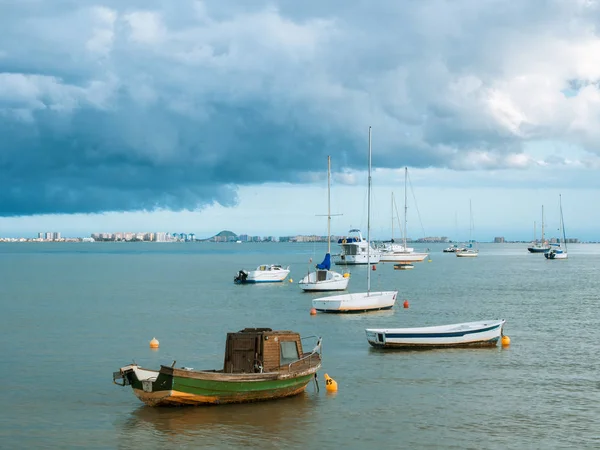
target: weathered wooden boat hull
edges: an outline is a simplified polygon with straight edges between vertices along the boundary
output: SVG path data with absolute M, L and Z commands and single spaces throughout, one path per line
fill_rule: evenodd
M 314 376 L 314 372 L 299 376 L 284 379 L 278 378 L 248 381 L 233 380 L 229 381 L 224 381 L 171 376 L 161 373 L 151 385 L 138 380 L 133 381 L 132 386 L 135 395 L 143 402 L 150 406 L 213 405 L 219 404 L 253 402 L 269 400 L 297 395 L 303 392 L 308 384 Z
M 504 319 L 496 322 L 459 324 L 437 327 L 386 329 L 367 329 L 366 333 L 369 344 L 377 348 L 406 349 L 445 348 L 464 347 L 477 347 L 496 346 L 502 334 Z
M 177 375 L 168 371 L 179 372 L 184 370 L 170 368 L 163 366 L 154 380 L 140 380 L 133 369 L 128 366 L 122 369 L 123 376 L 127 379 L 126 383 L 131 385 L 135 394 L 141 401 L 150 406 L 212 405 L 232 403 L 243 403 L 269 400 L 297 395 L 303 392 L 308 384 L 314 377 L 318 367 L 316 366 L 299 374 L 295 373 L 283 375 L 277 374 L 249 374 L 245 376 L 223 374 L 216 372 L 193 372 L 193 377 Z

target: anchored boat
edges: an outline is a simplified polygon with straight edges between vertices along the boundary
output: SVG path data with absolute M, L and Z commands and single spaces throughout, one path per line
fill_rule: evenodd
M 501 337 L 505 319 L 488 321 L 461 323 L 437 326 L 410 328 L 366 329 L 366 336 L 369 343 L 372 347 L 383 348 L 412 349 L 417 348 L 440 348 L 474 346 L 495 346 Z
M 260 265 L 254 270 L 248 271 L 243 269 L 239 271 L 237 275 L 234 276 L 234 283 L 238 284 L 255 283 L 283 282 L 290 272 L 289 266 L 284 268 L 280 265 L 270 264 L 272 265 Z
M 126 365 L 113 374 L 113 383 L 123 386 L 131 386 L 136 396 L 143 402 L 151 406 L 176 405 L 202 405 L 253 402 L 293 396 L 302 393 L 307 385 L 316 375 L 321 366 L 321 338 L 316 336 L 301 338 L 298 332 L 286 331 L 275 331 L 269 328 L 247 328 L 237 332 L 231 332 L 227 334 L 224 364 L 223 369 L 213 370 L 196 370 L 184 367 L 177 368 L 175 360 L 171 366 L 161 365 L 159 370 L 146 369 L 134 364 Z M 309 352 L 304 351 L 302 342 L 308 339 L 312 339 L 315 345 Z

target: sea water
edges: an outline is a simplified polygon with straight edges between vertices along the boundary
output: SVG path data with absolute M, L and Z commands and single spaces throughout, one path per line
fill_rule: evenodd
M 350 268 L 349 292 L 366 291 L 367 270 L 371 270 L 371 290 L 399 290 L 397 305 L 390 311 L 353 315 L 310 315 L 311 299 L 323 294 L 303 293 L 296 283 L 324 256 L 324 244 L 263 243 L 225 244 L 207 243 L 0 243 L 0 340 L 2 344 L 0 396 L 0 448 L 28 448 L 234 448 L 455 449 L 600 448 L 600 381 L 598 377 L 600 245 L 588 244 L 570 245 L 568 261 L 546 261 L 542 254 L 528 254 L 524 244 L 482 244 L 478 258 L 461 258 L 442 252 L 443 245 L 430 244 L 431 262 L 417 263 L 412 271 L 396 271 L 392 263 Z M 323 337 L 323 367 L 319 374 L 319 391 L 312 382 L 301 396 L 264 403 L 207 407 L 153 408 L 143 405 L 128 388 L 112 384 L 112 372 L 134 361 L 149 369 L 164 364 L 206 369 L 222 368 L 226 333 L 247 327 L 286 329 Z M 371 349 L 363 331 L 369 327 L 411 327 L 493 319 L 506 319 L 505 332 L 511 339 L 511 347 L 395 352 Z M 273 263 L 291 266 L 290 277 L 283 283 L 263 285 L 234 285 L 236 271 Z M 338 382 L 338 393 L 327 393 L 322 376 L 326 373 Z M 148 348 L 153 337 L 161 342 L 158 351 Z

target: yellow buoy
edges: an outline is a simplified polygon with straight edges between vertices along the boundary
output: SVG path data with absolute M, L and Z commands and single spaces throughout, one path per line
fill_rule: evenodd
M 159 342 L 154 336 L 153 338 L 150 342 L 150 348 L 154 349 L 159 348 Z
M 349 278 L 350 276 L 351 275 L 347 272 L 343 274 L 344 279 L 345 278 Z
M 432 262 L 432 260 L 430 259 L 428 259 L 428 262 Z
M 324 374 L 326 389 L 329 392 L 337 392 L 338 388 L 337 382 L 330 377 L 329 378 L 328 374 Z
M 504 335 L 503 337 L 502 335 L 501 343 L 503 347 L 506 347 L 510 345 L 510 338 L 508 336 Z
M 290 278 L 289 281 L 289 283 L 293 283 L 293 279 Z

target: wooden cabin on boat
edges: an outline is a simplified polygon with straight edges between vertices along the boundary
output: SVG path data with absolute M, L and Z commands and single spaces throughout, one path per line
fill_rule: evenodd
M 246 328 L 238 332 L 231 332 L 227 334 L 223 373 L 252 373 L 277 372 L 281 368 L 301 359 L 303 355 L 302 343 L 299 333 L 288 331 L 274 331 L 269 328 Z

